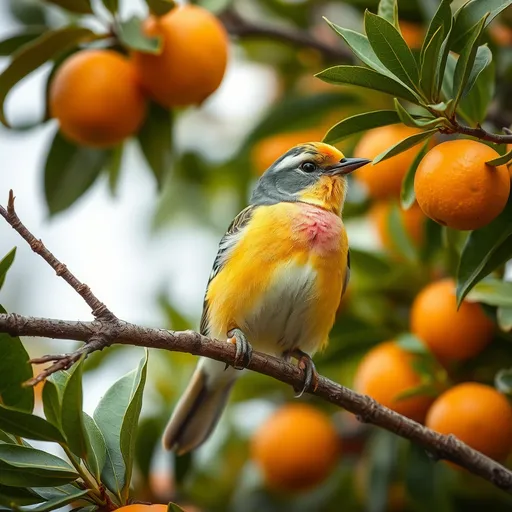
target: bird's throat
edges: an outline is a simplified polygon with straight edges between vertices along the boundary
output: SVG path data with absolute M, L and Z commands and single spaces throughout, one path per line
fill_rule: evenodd
M 340 215 L 346 192 L 346 180 L 339 176 L 322 176 L 315 185 L 309 188 L 300 195 L 300 201 L 312 205 L 319 207 L 338 216 Z

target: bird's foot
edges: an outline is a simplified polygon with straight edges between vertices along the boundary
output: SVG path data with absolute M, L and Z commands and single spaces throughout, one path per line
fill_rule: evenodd
M 230 342 L 236 345 L 236 352 L 233 367 L 238 370 L 245 369 L 249 364 L 251 360 L 253 350 L 251 345 L 248 341 L 244 333 L 238 328 L 230 329 L 227 334 L 229 343 Z M 230 365 L 226 364 L 226 368 Z
M 314 392 L 318 388 L 319 378 L 316 368 L 311 356 L 299 349 L 295 349 L 284 354 L 285 359 L 294 358 L 298 360 L 297 367 L 304 372 L 304 380 L 302 388 L 294 388 L 297 393 L 296 398 L 301 397 L 310 387 Z

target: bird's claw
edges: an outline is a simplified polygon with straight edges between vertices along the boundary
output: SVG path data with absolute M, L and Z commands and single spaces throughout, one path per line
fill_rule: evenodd
M 314 362 L 310 356 L 304 352 L 298 349 L 296 349 L 285 355 L 296 358 L 298 362 L 297 367 L 304 372 L 304 381 L 301 389 L 294 388 L 299 393 L 294 397 L 299 398 L 308 390 L 312 388 L 312 391 L 316 391 L 319 383 L 319 379 Z
M 233 367 L 238 370 L 242 370 L 246 368 L 249 364 L 251 360 L 253 350 L 251 345 L 248 341 L 244 333 L 240 329 L 236 328 L 228 331 L 228 340 L 236 345 L 236 350 L 234 362 Z M 230 365 L 226 363 L 225 369 L 227 369 Z

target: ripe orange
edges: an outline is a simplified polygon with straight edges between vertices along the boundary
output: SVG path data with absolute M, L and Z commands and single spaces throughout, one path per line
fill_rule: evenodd
M 394 244 L 388 225 L 391 208 L 391 203 L 386 201 L 381 201 L 375 203 L 370 210 L 369 215 L 376 229 L 379 240 L 384 248 L 393 252 L 397 249 Z M 424 227 L 426 218 L 416 202 L 410 209 L 406 210 L 400 209 L 400 220 L 412 242 L 418 247 L 422 245 L 424 238 Z
M 328 417 L 310 405 L 296 403 L 285 405 L 272 415 L 256 432 L 251 441 L 251 452 L 252 458 L 262 471 L 266 483 L 268 487 L 277 491 L 294 492 L 309 490 L 325 480 L 333 469 L 340 455 L 341 441 L 334 427 Z
M 162 37 L 162 50 L 160 54 L 134 52 L 133 57 L 143 85 L 149 95 L 166 108 L 200 104 L 218 88 L 223 78 L 227 63 L 229 41 L 224 27 L 213 14 L 201 7 L 193 5 L 177 6 L 161 18 L 150 16 L 143 25 L 146 35 Z
M 411 331 L 421 339 L 441 362 L 460 361 L 468 359 L 475 356 L 485 348 L 492 339 L 494 328 L 493 322 L 487 317 L 479 304 L 464 300 L 457 312 L 455 289 L 455 282 L 451 279 L 444 279 L 428 285 L 418 294 L 413 303 L 411 313 Z
M 417 200 L 424 213 L 439 224 L 462 230 L 473 230 L 485 226 L 501 213 L 507 202 L 510 191 L 510 176 L 506 166 L 492 168 L 484 163 L 499 156 L 495 150 L 484 144 L 472 140 L 460 139 L 445 142 L 431 149 L 421 161 L 416 173 L 414 186 Z
M 111 50 L 82 50 L 69 57 L 58 69 L 50 85 L 49 102 L 51 116 L 59 120 L 61 133 L 73 141 L 83 145 L 105 147 L 117 144 L 137 131 L 143 122 L 146 110 L 146 101 L 139 83 L 136 71 L 130 61 L 118 53 Z
M 315 128 L 311 128 L 304 130 L 277 134 L 258 141 L 253 147 L 251 151 L 251 160 L 253 164 L 253 169 L 257 177 L 261 175 L 284 153 L 298 144 L 322 140 L 325 131 Z
M 440 395 L 433 404 L 428 413 L 426 420 L 426 426 L 442 434 L 452 434 L 471 447 L 492 458 L 500 461 L 506 458 L 512 448 L 512 410 L 506 397 L 492 387 L 478 383 L 469 382 L 457 385 Z
M 364 356 L 357 369 L 353 386 L 356 391 L 370 396 L 383 405 L 418 422 L 422 422 L 433 399 L 428 396 L 418 396 L 402 399 L 396 398 L 403 392 L 416 387 L 422 383 L 420 377 L 415 371 L 412 365 L 415 356 L 401 348 L 393 341 L 389 341 L 380 344 L 373 348 Z
M 402 181 L 417 154 L 421 148 L 421 144 L 375 165 L 370 163 L 359 169 L 354 175 L 366 188 L 370 197 L 377 199 L 399 197 Z M 354 152 L 355 157 L 372 159 L 395 144 L 408 137 L 421 131 L 401 124 L 396 124 L 377 128 L 370 130 L 363 135 L 356 146 Z
M 408 46 L 413 49 L 417 49 L 421 48 L 423 41 L 424 33 L 424 29 L 420 24 L 413 22 L 402 20 L 399 23 L 401 33 Z

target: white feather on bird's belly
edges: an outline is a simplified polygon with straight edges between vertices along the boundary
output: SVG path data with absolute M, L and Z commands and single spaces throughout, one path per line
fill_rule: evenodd
M 271 281 L 272 285 L 268 288 L 251 313 L 246 317 L 242 329 L 246 334 L 255 350 L 277 355 L 281 355 L 284 351 L 299 347 L 305 352 L 312 353 L 322 342 L 315 335 L 315 326 L 311 319 L 311 309 L 315 304 L 317 298 L 316 281 L 317 275 L 315 269 L 309 264 L 300 265 L 296 263 L 289 263 L 288 265 L 280 267 Z

